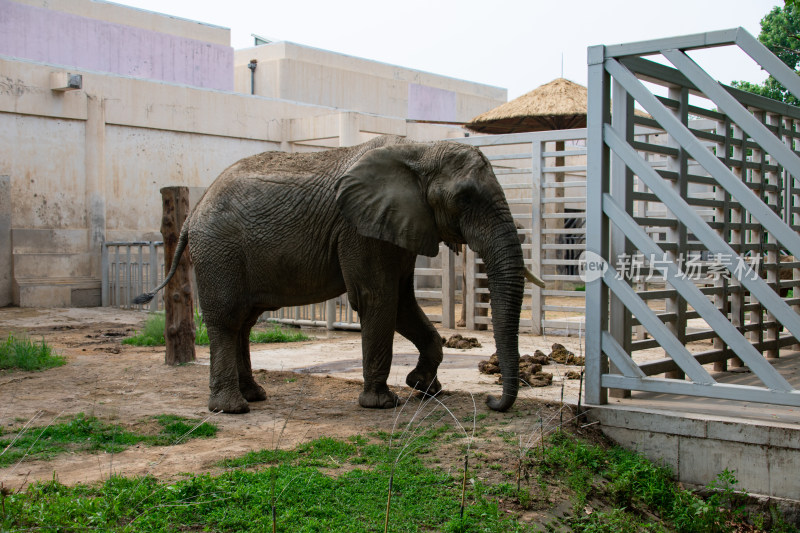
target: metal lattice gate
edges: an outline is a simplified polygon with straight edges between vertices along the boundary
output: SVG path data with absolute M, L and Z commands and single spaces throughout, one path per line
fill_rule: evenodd
M 587 366 L 586 397 L 590 404 L 606 403 L 608 389 L 649 391 L 800 406 L 800 392 L 776 369 L 775 361 L 796 351 L 800 334 L 800 235 L 800 159 L 796 153 L 800 109 L 723 86 L 706 73 L 687 52 L 717 46 L 738 46 L 794 94 L 800 97 L 800 79 L 745 30 L 739 29 L 615 46 L 589 48 L 589 94 L 586 275 L 588 279 L 586 342 Z M 744 385 L 718 382 L 712 371 L 745 364 L 760 383 Z M 639 142 L 634 137 L 634 128 L 644 126 L 666 131 L 667 143 L 658 145 Z M 644 287 L 634 284 L 634 267 L 650 272 Z M 653 360 L 641 356 L 645 350 L 663 349 L 663 357 Z M 646 216 L 647 205 L 661 205 L 662 216 Z M 644 58 L 660 54 L 672 67 Z M 656 154 L 666 162 L 655 168 L 648 158 Z M 699 118 L 708 124 L 701 130 L 691 126 Z

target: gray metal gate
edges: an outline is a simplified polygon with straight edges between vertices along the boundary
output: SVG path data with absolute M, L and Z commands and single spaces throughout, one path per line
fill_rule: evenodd
M 587 315 L 586 338 L 587 371 L 586 394 L 589 404 L 606 403 L 608 388 L 680 394 L 800 406 L 800 394 L 774 366 L 776 359 L 798 349 L 800 334 L 800 288 L 800 158 L 796 155 L 800 109 L 723 86 L 707 74 L 686 52 L 703 48 L 736 45 L 796 95 L 800 97 L 800 79 L 745 30 L 739 29 L 614 46 L 598 46 L 589 48 L 589 94 L 587 214 Z M 761 383 L 754 385 L 720 383 L 711 372 L 745 364 Z M 663 129 L 668 135 L 667 145 L 652 145 L 634 140 L 635 124 Z M 637 293 L 631 283 L 633 264 L 663 281 L 662 287 Z M 663 205 L 663 217 L 638 216 L 643 202 Z M 714 128 L 701 131 L 690 126 L 690 119 L 705 118 Z M 658 154 L 667 160 L 663 168 L 653 168 L 645 154 Z M 643 349 L 663 348 L 662 359 L 644 360 Z M 674 68 L 644 58 L 661 54 Z M 633 339 L 636 325 L 647 331 L 645 338 Z M 704 173 L 690 171 L 695 163 L 706 169 Z M 648 114 L 635 113 L 634 102 Z M 645 187 L 634 188 L 637 179 Z

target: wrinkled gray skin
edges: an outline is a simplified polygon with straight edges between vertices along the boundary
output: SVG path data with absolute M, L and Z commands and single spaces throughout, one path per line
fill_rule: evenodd
M 265 400 L 265 391 L 252 377 L 248 336 L 260 313 L 284 307 L 324 301 L 345 292 L 361 318 L 364 388 L 358 399 L 362 407 L 391 408 L 399 399 L 387 386 L 395 331 L 412 341 L 421 353 L 417 364 L 405 380 L 409 386 L 433 394 L 442 389 L 436 374 L 443 355 L 441 337 L 415 301 L 413 279 L 416 254 L 436 256 L 441 240 L 452 247 L 465 242 L 485 260 L 489 283 L 494 334 L 503 377 L 503 397 L 486 399 L 491 409 L 503 411 L 513 406 L 518 390 L 518 325 L 524 285 L 523 257 L 514 222 L 503 192 L 486 158 L 475 148 L 454 143 L 411 143 L 395 137 L 382 137 L 358 146 L 308 154 L 268 152 L 246 158 L 232 165 L 217 178 L 184 224 L 175 256 L 176 266 L 187 241 L 196 272 L 199 296 L 211 344 L 210 393 L 209 410 L 240 414 L 249 411 L 248 402 Z M 140 302 L 151 298 L 161 287 L 140 297 Z

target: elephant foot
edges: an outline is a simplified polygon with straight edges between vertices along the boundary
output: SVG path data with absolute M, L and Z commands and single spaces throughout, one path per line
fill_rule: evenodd
M 359 406 L 366 408 L 380 408 L 378 409 L 394 408 L 399 402 L 399 397 L 385 386 L 385 389 L 381 391 L 363 391 L 359 397 Z
M 248 403 L 237 389 L 236 391 L 223 391 L 216 393 L 212 392 L 209 400 L 208 407 L 211 412 L 222 412 L 232 414 L 239 414 L 248 413 L 250 410 Z
M 248 402 L 266 401 L 267 396 L 264 388 L 259 385 L 254 381 L 242 384 L 240 381 L 239 389 L 244 399 Z
M 464 320 L 459 320 L 456 324 L 457 327 L 466 327 L 466 321 Z
M 442 387 L 435 373 L 427 373 L 417 368 L 416 368 L 408 374 L 406 381 L 407 385 L 428 395 L 434 396 L 442 390 Z

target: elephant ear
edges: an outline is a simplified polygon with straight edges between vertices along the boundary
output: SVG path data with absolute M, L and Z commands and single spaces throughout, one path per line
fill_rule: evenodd
M 422 146 L 407 144 L 376 148 L 367 152 L 338 179 L 336 185 L 336 201 L 344 217 L 353 224 L 361 235 L 386 241 L 419 254 L 433 257 L 438 254 L 439 235 L 433 210 L 427 202 L 422 185 L 422 177 L 409 166 L 418 160 Z

